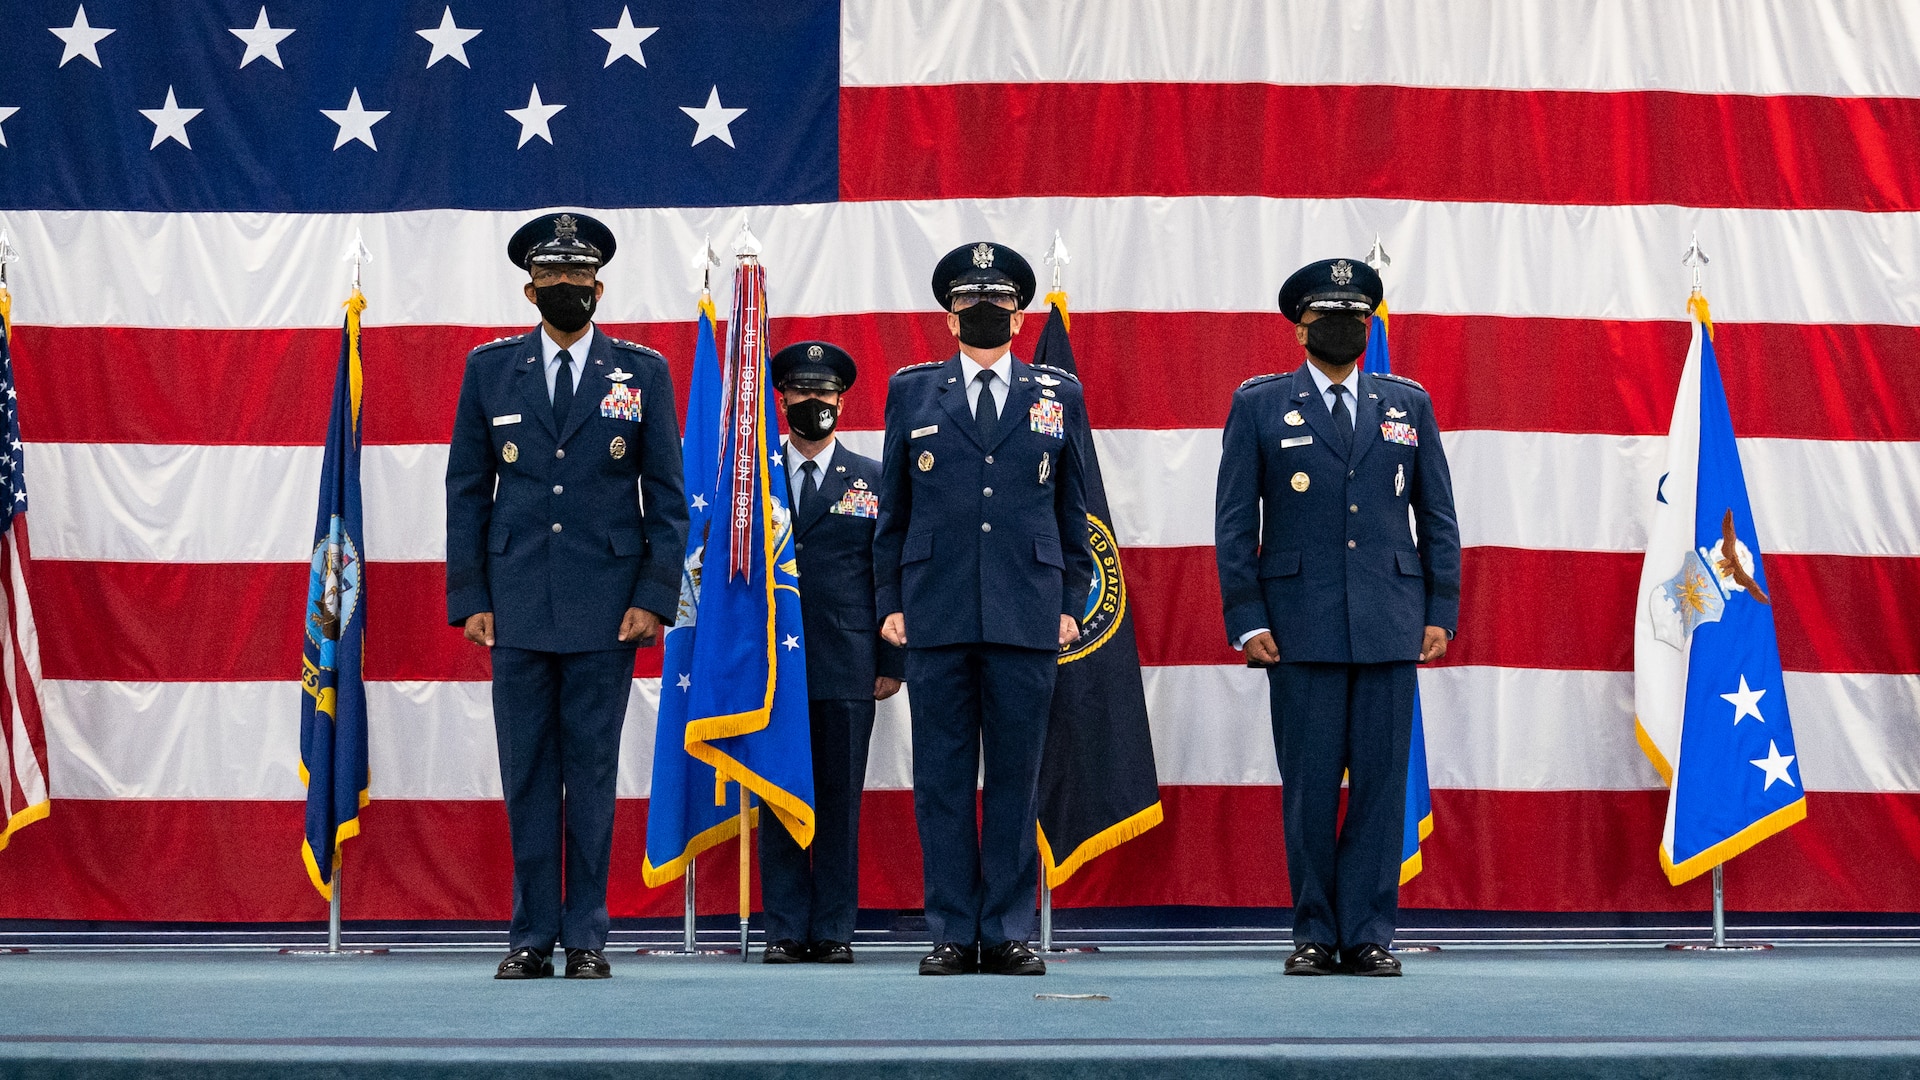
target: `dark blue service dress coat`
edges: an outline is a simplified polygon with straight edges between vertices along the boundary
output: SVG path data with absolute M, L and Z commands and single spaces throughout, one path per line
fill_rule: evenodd
M 817 490 L 797 495 L 794 531 L 805 635 L 815 792 L 816 831 L 812 848 L 802 850 L 782 828 L 764 831 L 761 846 L 762 889 L 769 941 L 850 943 L 857 919 L 859 818 L 875 712 L 875 677 L 905 678 L 905 653 L 880 638 L 875 610 L 874 539 L 879 509 L 880 464 L 838 443 Z
M 549 953 L 556 947 L 603 949 L 608 927 L 606 899 L 620 735 L 631 691 L 635 644 L 617 640 L 625 610 L 636 606 L 673 620 L 688 524 L 674 398 L 666 360 L 649 349 L 610 338 L 595 328 L 564 423 L 554 423 L 537 329 L 483 346 L 470 353 L 457 407 L 447 473 L 447 593 L 449 622 L 458 626 L 474 613 L 493 612 L 496 646 L 491 652 L 494 719 L 515 871 L 510 946 Z
M 1262 626 L 1273 631 L 1281 661 L 1269 671 L 1271 712 L 1283 785 L 1283 823 L 1296 939 L 1352 952 L 1364 944 L 1390 945 L 1396 928 L 1400 853 L 1416 668 L 1426 625 L 1454 630 L 1460 605 L 1460 549 L 1449 472 L 1430 398 L 1418 383 L 1394 375 L 1359 372 L 1351 382 L 1357 405 L 1350 446 L 1345 450 L 1320 391 L 1305 364 L 1293 373 L 1251 379 L 1236 392 L 1225 430 L 1216 497 L 1216 553 L 1227 632 L 1233 643 Z M 1342 776 L 1350 778 L 1346 815 L 1340 818 Z
M 1064 371 L 1011 362 L 1008 393 L 991 437 L 982 438 L 968 400 L 958 356 L 943 363 L 905 368 L 889 381 L 876 554 L 878 614 L 905 613 L 916 818 L 922 843 L 926 917 L 934 943 L 991 946 L 1032 937 L 1037 879 L 1037 784 L 1056 670 L 1060 617 L 1083 615 L 1093 576 L 1082 468 L 1067 434 L 1085 419 L 1079 382 Z M 984 768 L 984 787 L 976 804 L 976 778 Z

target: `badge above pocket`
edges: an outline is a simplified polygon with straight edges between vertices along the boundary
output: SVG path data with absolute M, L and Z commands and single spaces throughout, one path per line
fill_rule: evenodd
M 1056 399 L 1043 399 L 1033 403 L 1029 410 L 1030 427 L 1032 431 L 1055 438 L 1064 438 L 1064 407 L 1062 402 Z
M 602 417 L 636 422 L 642 420 L 642 390 L 638 387 L 630 386 L 623 382 L 616 382 L 600 402 L 600 413 Z

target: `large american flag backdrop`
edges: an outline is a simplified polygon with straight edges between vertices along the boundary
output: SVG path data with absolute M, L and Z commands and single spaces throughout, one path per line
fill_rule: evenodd
M 600 321 L 671 356 L 683 391 L 696 320 L 690 254 L 709 233 L 722 248 L 746 219 L 765 245 L 775 343 L 816 336 L 844 343 L 863 365 L 846 420 L 850 445 L 877 453 L 886 371 L 950 351 L 926 282 L 938 254 L 989 237 L 1038 256 L 1058 229 L 1072 250 L 1073 329 L 1138 625 L 1167 822 L 1087 867 L 1059 893 L 1060 904 L 1284 905 L 1287 897 L 1264 683 L 1224 641 L 1210 542 L 1219 430 L 1240 381 L 1298 361 L 1273 294 L 1297 264 L 1385 242 L 1395 365 L 1432 391 L 1453 464 L 1465 552 L 1465 611 L 1449 657 L 1421 674 L 1437 830 L 1403 901 L 1417 907 L 1586 911 L 1705 909 L 1706 879 L 1671 889 L 1656 861 L 1666 795 L 1633 738 L 1630 627 L 1646 521 L 1687 338 L 1685 247 L 1696 232 L 1769 575 L 1810 808 L 1807 820 L 1732 864 L 1729 906 L 1752 910 L 1920 910 L 1920 21 L 1909 6 L 1874 3 L 1165 2 L 954 3 L 948 0 L 722 3 L 234 0 L 196 4 L 14 0 L 0 7 L 0 220 L 26 258 L 13 269 L 20 423 L 35 501 L 32 601 L 39 616 L 52 812 L 0 854 L 0 918 L 301 920 L 324 912 L 302 869 L 297 677 L 313 503 L 348 271 L 340 257 L 358 229 L 378 259 L 365 272 L 367 640 L 373 800 L 344 866 L 350 918 L 493 919 L 508 913 L 510 869 L 482 654 L 444 624 L 442 471 L 464 353 L 535 321 L 502 245 L 533 209 L 587 207 L 620 236 Z M 904 707 L 893 701 L 878 725 L 864 821 L 863 905 L 919 906 Z M 613 906 L 619 916 L 678 912 L 678 889 L 645 890 L 640 875 L 659 653 L 643 653 L 622 754 Z M 709 907 L 724 908 L 731 875 L 714 874 Z

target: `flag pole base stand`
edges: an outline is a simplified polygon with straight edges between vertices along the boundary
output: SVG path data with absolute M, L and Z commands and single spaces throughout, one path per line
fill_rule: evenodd
M 342 957 L 386 955 L 392 950 L 385 948 L 372 948 L 366 949 L 344 948 L 333 950 L 323 946 L 313 946 L 309 947 L 291 947 L 279 949 L 278 955 L 295 956 Z
M 1072 954 L 1089 954 L 1101 952 L 1098 946 L 1070 946 L 1054 944 L 1046 947 L 1044 951 L 1049 955 Z
M 1431 944 L 1401 944 L 1395 943 L 1390 946 L 1389 951 L 1396 954 L 1419 954 L 1438 953 L 1442 951 L 1442 946 Z
M 29 953 L 29 949 L 25 947 L 6 947 L 0 949 L 0 954 L 17 955 Z
M 1679 942 L 1666 944 L 1665 949 L 1673 951 L 1727 952 L 1751 952 L 1772 950 L 1775 946 L 1769 943 L 1753 942 L 1729 942 L 1718 944 L 1707 942 Z
M 738 948 L 700 948 L 689 950 L 684 948 L 662 949 L 641 948 L 634 951 L 637 955 L 659 957 L 688 957 L 729 956 L 738 955 Z

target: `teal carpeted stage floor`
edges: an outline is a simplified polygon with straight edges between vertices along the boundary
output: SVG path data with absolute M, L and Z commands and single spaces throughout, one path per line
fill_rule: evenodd
M 607 982 L 495 983 L 493 951 L 407 951 L 351 959 L 208 951 L 44 951 L 0 956 L 0 1077 L 643 1077 L 996 1077 L 1130 1078 L 1168 1075 L 1377 1077 L 1803 1077 L 1920 1076 L 1920 947 L 1785 946 L 1768 953 L 1693 955 L 1643 946 L 1596 948 L 1461 947 L 1406 958 L 1406 979 L 1282 979 L 1280 949 L 1118 949 L 1057 959 L 1048 978 L 916 977 L 917 950 L 867 948 L 856 966 L 771 968 L 726 957 L 642 957 L 614 952 L 615 978 Z M 1111 1000 L 1037 1000 L 1035 994 L 1100 994 Z

